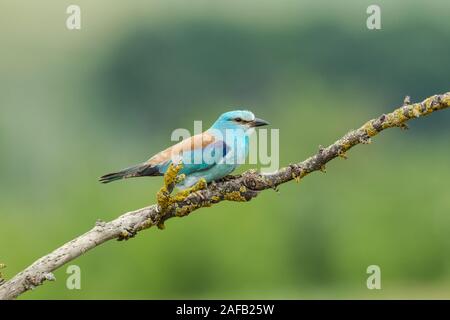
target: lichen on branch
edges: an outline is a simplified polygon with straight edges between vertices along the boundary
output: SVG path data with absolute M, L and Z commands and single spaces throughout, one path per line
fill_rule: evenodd
M 181 165 L 171 166 L 164 177 L 164 184 L 157 195 L 157 203 L 141 209 L 126 213 L 109 222 L 98 221 L 91 230 L 65 244 L 34 262 L 34 263 L 11 279 L 0 284 L 0 299 L 13 299 L 25 292 L 49 280 L 55 280 L 52 272 L 90 250 L 112 239 L 124 240 L 132 237 L 142 230 L 155 226 L 163 227 L 166 220 L 176 216 L 180 217 L 185 216 L 202 207 L 207 207 L 225 200 L 244 202 L 249 201 L 255 197 L 262 191 L 268 189 L 276 189 L 279 185 L 292 180 L 298 181 L 314 171 L 324 171 L 327 163 L 337 157 L 345 158 L 348 151 L 356 145 L 370 143 L 371 139 L 383 130 L 394 127 L 406 128 L 406 121 L 428 115 L 436 111 L 450 107 L 450 92 L 430 97 L 419 103 L 411 104 L 409 98 L 404 101 L 403 105 L 388 114 L 384 114 L 365 123 L 358 129 L 349 132 L 332 144 L 325 148 L 320 147 L 317 153 L 302 162 L 291 164 L 271 174 L 265 175 L 259 173 L 254 170 L 249 170 L 240 175 L 226 178 L 206 185 L 204 180 L 191 188 L 172 195 L 173 190 L 183 176 L 178 174 L 181 169 Z

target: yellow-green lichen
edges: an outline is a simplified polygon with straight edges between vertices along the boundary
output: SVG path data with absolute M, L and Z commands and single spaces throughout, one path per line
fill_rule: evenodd
M 352 147 L 352 145 L 348 138 L 344 137 L 338 141 L 338 145 L 340 145 L 342 153 L 348 150 Z
M 205 189 L 207 186 L 206 180 L 203 178 L 201 178 L 191 187 L 181 191 L 172 197 L 172 201 L 175 202 L 183 201 L 184 200 L 191 194 L 197 191 Z
M 160 221 L 156 224 L 158 229 L 163 230 L 165 229 L 165 226 L 164 221 Z
M 403 108 L 398 108 L 393 112 L 394 120 L 393 120 L 394 122 L 399 124 L 404 122 L 409 119 L 408 118 L 408 117 L 404 115 L 404 113 Z
M 242 195 L 240 191 L 233 191 L 224 194 L 224 199 L 227 200 L 232 201 L 243 202 L 248 201 Z
M 170 194 L 176 183 L 179 183 L 185 177 L 182 175 L 178 176 L 179 171 L 183 168 L 181 163 L 175 166 L 171 163 L 164 175 L 164 185 L 161 187 L 156 196 L 158 205 L 160 206 L 163 212 L 172 204 L 172 198 Z
M 348 159 L 348 158 L 345 151 L 341 150 L 338 151 L 338 156 L 344 159 Z
M 181 208 L 178 208 L 175 213 L 176 216 L 178 217 L 182 217 L 187 215 L 199 207 L 196 205 L 187 205 Z
M 294 170 L 292 171 L 291 176 L 297 183 L 299 183 L 303 177 L 304 177 L 309 173 L 305 170 L 301 169 L 298 173 Z
M 179 177 L 178 174 L 181 169 L 182 169 L 183 165 L 182 163 L 178 163 L 180 164 L 173 166 L 175 165 L 171 164 L 164 175 L 164 183 L 165 187 L 167 187 L 177 182 L 181 178 L 181 174 Z
M 417 118 L 421 116 L 422 114 L 420 110 L 420 105 L 418 104 L 416 105 L 412 108 L 412 112 L 413 116 Z
M 153 222 L 150 218 L 148 219 L 144 222 L 141 224 L 140 225 L 138 229 L 135 231 L 139 231 L 147 229 L 152 227 L 153 226 Z
M 181 207 L 176 209 L 175 215 L 179 217 L 183 217 L 189 214 L 193 211 L 199 208 L 204 207 L 209 207 L 213 204 L 209 201 L 205 201 L 197 204 L 193 204 L 185 205 Z
M 364 124 L 362 128 L 366 133 L 369 137 L 375 136 L 378 132 L 377 131 L 373 125 L 372 121 L 369 121 Z
M 159 220 L 155 223 L 159 229 L 164 229 L 165 227 L 163 219 L 162 219 L 170 208 L 175 208 L 175 215 L 180 216 L 184 216 L 201 206 L 199 205 L 188 204 L 178 208 L 178 204 L 185 200 L 193 193 L 206 188 L 207 184 L 206 180 L 202 178 L 195 184 L 191 187 L 181 191 L 173 195 L 171 193 L 176 184 L 182 182 L 185 178 L 185 174 L 178 175 L 178 174 L 182 167 L 182 163 L 174 167 L 171 163 L 164 176 L 164 184 L 157 194 L 157 201 L 160 208 L 160 215 Z M 202 204 L 203 207 L 208 205 Z

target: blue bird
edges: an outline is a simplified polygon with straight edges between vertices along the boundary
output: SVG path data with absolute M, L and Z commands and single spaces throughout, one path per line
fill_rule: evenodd
M 240 164 L 244 163 L 249 151 L 249 137 L 256 127 L 270 124 L 264 120 L 256 118 L 251 111 L 237 110 L 223 113 L 210 128 L 204 132 L 190 137 L 158 153 L 143 163 L 100 177 L 100 182 L 107 183 L 126 178 L 148 176 L 162 176 L 172 163 L 177 164 L 181 162 L 183 166 L 179 173 L 186 176 L 177 186 L 182 189 L 190 187 L 197 183 L 202 178 L 209 182 L 218 180 L 232 173 Z

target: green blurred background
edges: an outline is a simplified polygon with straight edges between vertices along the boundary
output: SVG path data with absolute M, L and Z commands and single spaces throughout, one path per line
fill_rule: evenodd
M 366 29 L 366 9 L 373 1 L 138 1 L 114 2 L 103 0 L 49 1 L 2 0 L 0 11 L 0 261 L 8 265 L 3 274 L 10 278 L 39 257 L 94 226 L 96 219 L 111 220 L 122 213 L 153 203 L 162 179 L 137 179 L 106 185 L 96 182 L 99 175 L 141 161 L 170 144 L 170 133 L 177 127 L 193 128 L 193 120 L 203 120 L 210 125 L 220 113 L 239 107 L 248 108 L 280 130 L 280 165 L 302 160 L 363 122 L 399 106 L 407 93 L 415 101 L 450 89 L 450 1 L 377 1 L 382 11 L 382 30 L 373 31 Z M 350 152 L 348 161 L 338 159 L 329 164 L 327 174 L 313 174 L 300 183 L 283 184 L 279 193 L 267 191 L 248 204 L 226 203 L 197 211 L 187 218 L 170 220 L 165 231 L 150 229 L 127 243 L 111 241 L 74 261 L 82 270 L 82 290 L 67 290 L 65 267 L 55 273 L 57 280 L 21 297 L 25 299 L 169 298 L 450 298 L 450 148 L 450 110 L 411 123 L 411 131 L 389 130 L 377 137 L 370 146 L 359 146 Z M 81 6 L 82 29 L 76 32 L 65 29 L 66 9 L 71 3 Z M 366 268 L 373 264 L 381 266 L 382 290 L 366 289 Z

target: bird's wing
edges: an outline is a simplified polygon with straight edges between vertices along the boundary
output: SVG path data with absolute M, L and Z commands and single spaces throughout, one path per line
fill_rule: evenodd
M 216 139 L 215 136 L 207 132 L 205 132 L 200 134 L 190 137 L 162 151 L 150 158 L 147 162 L 150 165 L 159 167 L 163 174 L 174 158 L 175 159 L 182 159 L 183 163 L 183 169 L 179 172 L 187 174 L 194 172 L 205 170 L 216 164 L 218 162 L 225 156 L 229 149 L 224 141 Z M 204 159 L 202 155 L 207 155 L 209 159 Z

